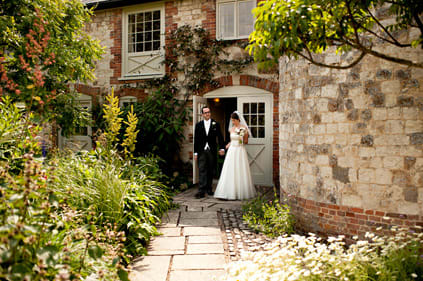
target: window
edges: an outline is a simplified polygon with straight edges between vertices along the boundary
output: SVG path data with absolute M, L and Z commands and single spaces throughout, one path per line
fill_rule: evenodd
M 135 104 L 137 102 L 137 98 L 133 96 L 123 96 L 125 97 L 121 97 L 119 101 L 120 105 L 120 107 L 123 107 L 121 108 Z
M 256 7 L 256 1 L 254 0 L 239 1 L 235 0 L 218 0 L 217 5 L 217 35 L 218 39 L 228 40 L 233 39 L 237 39 L 248 38 L 249 34 L 254 30 L 254 17 L 252 13 L 252 9 Z
M 265 138 L 265 103 L 263 102 L 254 102 L 252 103 L 243 103 L 243 115 L 250 129 L 252 134 L 251 138 Z
M 164 75 L 164 68 L 162 64 L 164 57 L 164 11 L 163 4 L 152 4 L 148 5 L 142 5 L 125 9 L 123 14 L 122 67 L 122 75 L 121 80 L 129 79 L 150 78 L 159 77 Z

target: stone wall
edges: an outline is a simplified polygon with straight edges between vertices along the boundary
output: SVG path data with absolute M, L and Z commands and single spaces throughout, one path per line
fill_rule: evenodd
M 367 231 L 374 231 L 380 226 L 387 230 L 391 225 L 416 226 L 423 226 L 423 69 L 409 68 L 368 56 L 361 63 L 350 69 L 340 70 L 318 67 L 302 60 L 295 61 L 284 58 L 280 61 L 279 130 L 280 180 L 282 193 L 288 197 L 300 229 L 327 234 L 363 235 Z M 339 62 L 339 57 L 335 57 L 334 52 L 328 52 L 320 58 L 327 63 Z M 417 58 L 423 56 L 421 49 L 415 49 L 407 52 L 407 56 Z

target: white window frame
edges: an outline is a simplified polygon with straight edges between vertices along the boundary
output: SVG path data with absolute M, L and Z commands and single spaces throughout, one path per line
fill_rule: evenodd
M 251 0 L 217 0 L 216 5 L 216 35 L 217 39 L 222 40 L 248 39 L 249 35 L 247 35 L 239 36 L 239 3 L 242 2 L 250 2 Z M 224 37 L 223 34 L 220 29 L 221 26 L 220 21 L 221 20 L 220 13 L 220 5 L 222 4 L 226 4 L 229 3 L 234 3 L 235 5 L 234 18 L 235 22 L 234 24 L 235 32 L 235 36 L 231 37 Z M 256 0 L 252 0 L 254 2 L 254 6 L 257 7 L 257 2 Z
M 137 98 L 134 96 L 122 96 L 124 97 L 120 97 L 119 101 L 119 105 L 122 109 L 123 108 L 125 103 L 131 103 L 129 104 L 135 103 L 137 102 Z
M 128 50 L 128 15 L 131 14 L 152 11 L 160 10 L 160 32 L 160 44 L 161 46 L 159 50 L 140 52 L 144 55 L 154 55 L 161 54 L 164 60 L 165 50 L 164 51 L 165 42 L 165 10 L 164 1 L 159 1 L 161 2 L 145 4 L 133 6 L 123 9 L 122 14 L 122 45 L 121 78 L 118 80 L 124 80 L 145 79 L 161 77 L 165 76 L 165 66 L 162 67 L 162 72 L 157 74 L 149 75 L 145 75 L 141 74 L 137 75 L 127 75 L 126 71 L 128 62 L 129 55 Z

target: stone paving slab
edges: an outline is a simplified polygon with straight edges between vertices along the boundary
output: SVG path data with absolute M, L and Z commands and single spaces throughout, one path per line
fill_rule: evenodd
M 161 233 L 161 237 L 181 236 L 181 228 L 179 227 L 161 227 L 157 228 L 158 232 Z
M 171 257 L 169 256 L 145 256 L 138 261 L 134 262 L 133 267 L 133 271 L 129 275 L 129 279 L 133 281 L 166 281 L 167 275 Z
M 222 234 L 221 233 L 220 228 L 216 226 L 214 227 L 184 227 L 184 235 L 187 236 L 196 235 L 200 236 L 207 235 L 213 235 L 213 236 Z
M 188 244 L 186 253 L 189 254 L 222 254 L 224 253 L 224 249 L 223 244 Z
M 204 212 L 199 211 L 195 212 L 193 211 L 191 212 L 182 212 L 181 215 L 181 219 L 188 219 L 186 218 L 193 219 L 213 219 L 217 218 L 217 213 L 214 211 L 202 211 Z
M 169 281 L 208 281 L 219 280 L 219 277 L 223 276 L 225 272 L 223 271 L 225 270 L 176 270 L 170 272 L 170 277 Z
M 208 236 L 189 236 L 188 239 L 188 243 L 191 244 L 204 244 L 206 243 L 211 244 L 222 243 L 222 237 L 219 235 L 210 235 Z
M 225 263 L 225 258 L 224 254 L 205 254 L 203 255 L 186 255 L 174 256 L 173 259 L 172 270 L 179 270 L 200 269 L 224 269 Z
M 202 227 L 211 226 L 218 227 L 218 220 L 217 218 L 213 219 L 201 219 L 181 218 L 179 225 L 180 226 L 187 226 L 187 227 L 191 226 L 195 226 Z
M 185 237 L 168 237 L 160 236 L 158 237 L 154 237 L 150 242 L 150 244 L 148 248 L 148 252 L 150 253 L 156 251 L 170 250 L 168 251 L 176 250 L 181 250 L 183 251 L 185 247 Z

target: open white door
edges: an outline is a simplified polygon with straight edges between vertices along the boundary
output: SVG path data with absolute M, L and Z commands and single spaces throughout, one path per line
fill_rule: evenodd
M 195 126 L 198 122 L 202 120 L 202 108 L 207 105 L 207 99 L 200 96 L 194 95 L 193 98 L 193 141 L 195 137 Z M 198 164 L 196 163 L 198 162 L 193 159 L 193 184 L 194 184 L 198 183 L 199 179 Z M 194 140 L 193 142 L 193 152 L 194 150 Z
M 254 184 L 266 186 L 272 186 L 273 182 L 273 163 L 272 159 L 273 137 L 273 124 L 272 120 L 273 104 L 272 96 L 261 96 L 255 97 L 251 96 L 245 97 L 238 97 L 237 104 L 238 111 L 243 115 L 252 133 L 252 136 L 250 136 L 246 148 L 250 164 L 251 174 L 253 178 Z

